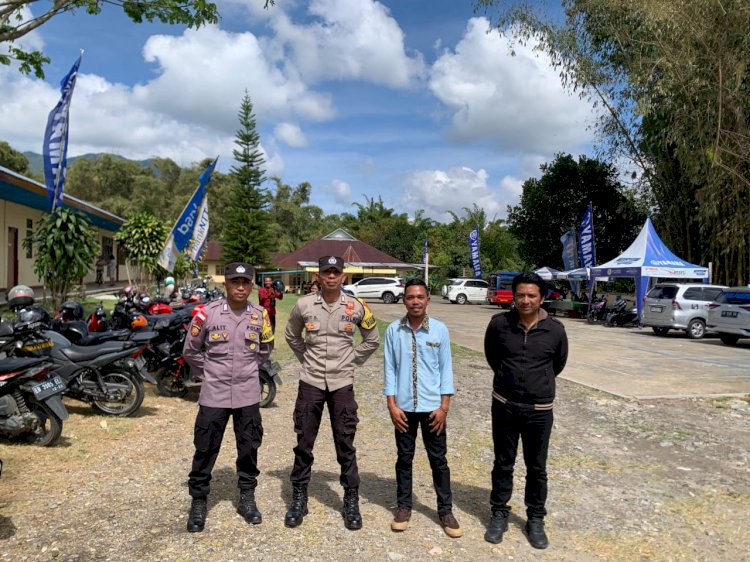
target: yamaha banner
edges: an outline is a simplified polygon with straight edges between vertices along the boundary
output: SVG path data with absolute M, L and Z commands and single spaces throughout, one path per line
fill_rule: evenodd
M 476 226 L 471 232 L 468 237 L 471 264 L 474 271 L 474 277 L 478 279 L 482 279 L 482 273 L 479 250 L 479 231 L 478 226 Z
M 569 271 L 578 267 L 576 257 L 576 237 L 574 227 L 562 234 L 560 240 L 563 246 L 562 259 L 565 270 Z M 578 292 L 578 281 L 568 281 L 574 293 Z
M 63 193 L 67 163 L 67 156 L 69 109 L 82 57 L 82 53 L 60 84 L 61 99 L 49 114 L 43 142 L 43 163 L 45 180 L 50 208 L 53 212 L 57 207 L 62 206 Z
M 594 233 L 593 220 L 592 203 L 590 202 L 585 213 L 579 229 L 579 243 L 580 265 L 587 268 L 594 267 L 596 259 L 595 254 Z
M 202 217 L 202 204 L 206 196 L 206 189 L 218 159 L 218 156 L 206 169 L 199 178 L 199 185 L 178 219 L 167 240 L 158 261 L 161 266 L 169 272 L 173 272 L 175 264 L 179 255 L 188 245 L 193 238 L 197 226 L 200 226 Z M 208 225 L 207 218 L 207 204 L 205 210 L 206 216 L 206 234 Z

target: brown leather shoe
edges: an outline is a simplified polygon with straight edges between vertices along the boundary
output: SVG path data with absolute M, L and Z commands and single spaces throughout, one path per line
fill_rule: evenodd
M 393 520 L 391 526 L 392 531 L 402 531 L 406 530 L 409 526 L 409 522 L 411 517 L 412 510 L 409 508 L 399 507 L 396 512 Z
M 458 538 L 462 537 L 464 533 L 455 517 L 451 511 L 439 517 L 441 525 L 448 536 L 452 538 Z

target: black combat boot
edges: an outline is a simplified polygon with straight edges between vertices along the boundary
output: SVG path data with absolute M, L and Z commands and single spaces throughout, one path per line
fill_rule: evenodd
M 292 502 L 289 509 L 286 514 L 285 519 L 285 525 L 288 527 L 298 527 L 303 521 L 304 516 L 308 514 L 307 501 L 308 501 L 307 490 L 307 484 L 293 484 L 292 497 Z
M 244 517 L 247 522 L 256 525 L 262 523 L 262 516 L 256 505 L 254 489 L 248 489 L 246 490 L 241 490 L 237 511 L 240 515 Z
M 207 498 L 205 497 L 196 497 L 192 499 L 191 506 L 187 523 L 187 532 L 200 532 L 204 529 L 207 513 Z
M 358 488 L 345 488 L 344 495 L 344 502 L 342 514 L 345 520 L 345 525 L 348 530 L 357 530 L 362 528 L 362 520 L 359 508 Z

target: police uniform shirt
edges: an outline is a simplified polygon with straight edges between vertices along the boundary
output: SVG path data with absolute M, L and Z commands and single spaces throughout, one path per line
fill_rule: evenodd
M 238 316 L 230 308 L 225 299 L 209 304 L 195 316 L 188 331 L 182 355 L 189 364 L 203 379 L 199 402 L 203 406 L 223 408 L 240 408 L 260 402 L 259 366 L 270 356 L 273 336 L 267 312 L 261 307 L 248 302 L 242 314 Z
M 328 389 L 333 391 L 354 383 L 354 367 L 363 364 L 379 346 L 379 336 L 375 319 L 371 311 L 364 302 L 341 292 L 339 298 L 332 304 L 325 303 L 321 293 L 308 295 L 298 300 L 291 313 L 285 331 L 286 340 L 304 368 L 300 380 L 322 390 Z M 358 346 L 354 346 L 355 330 L 358 326 L 364 340 Z

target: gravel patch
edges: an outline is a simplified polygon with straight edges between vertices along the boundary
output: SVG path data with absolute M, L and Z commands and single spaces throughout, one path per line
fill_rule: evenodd
M 748 537 L 750 514 L 750 406 L 745 399 L 691 399 L 638 401 L 618 398 L 560 380 L 548 469 L 550 481 L 547 528 L 552 546 L 546 551 L 533 551 L 524 536 L 523 463 L 518 465 L 509 531 L 500 546 L 487 543 L 482 539 L 488 517 L 489 476 L 493 459 L 490 416 L 491 375 L 481 355 L 468 351 L 456 355 L 454 366 L 457 391 L 449 417 L 449 461 L 453 477 L 454 512 L 466 532 L 462 539 L 449 539 L 439 526 L 427 459 L 420 445 L 415 461 L 414 512 L 409 530 L 394 534 L 389 527 L 395 505 L 395 442 L 382 391 L 382 353 L 377 354 L 358 372 L 355 390 L 360 408 L 357 438 L 363 530 L 346 531 L 340 512 L 342 497 L 329 422 L 325 416 L 316 445 L 308 515 L 300 528 L 286 529 L 282 523 L 291 494 L 289 479 L 295 439 L 291 414 L 296 393 L 298 364 L 283 361 L 284 386 L 279 387 L 274 407 L 262 410 L 265 433 L 259 456 L 261 474 L 256 494 L 264 523 L 252 527 L 235 513 L 238 496 L 234 466 L 234 435 L 229 427 L 214 473 L 205 532 L 188 534 L 184 526 L 190 502 L 186 483 L 192 455 L 192 427 L 197 410 L 196 391 L 184 399 L 162 398 L 150 387 L 139 417 L 123 419 L 101 416 L 81 403 L 65 401 L 71 413 L 59 445 L 48 449 L 0 442 L 0 457 L 6 463 L 0 483 L 0 561 L 241 560 L 624 560 L 750 560 Z

